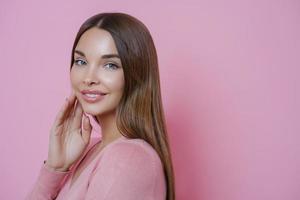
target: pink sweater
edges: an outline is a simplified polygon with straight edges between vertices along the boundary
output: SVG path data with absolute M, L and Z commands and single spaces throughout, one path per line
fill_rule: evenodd
M 141 139 L 128 139 L 122 136 L 105 147 L 101 151 L 89 164 L 81 173 L 72 186 L 70 186 L 71 177 L 77 165 L 66 172 L 55 171 L 46 167 L 43 163 L 37 180 L 29 194 L 27 195 L 26 200 L 48 200 L 52 199 L 61 200 L 141 200 L 166 200 L 166 186 L 162 164 L 157 153 L 148 143 Z M 90 144 L 77 164 L 85 157 L 90 156 L 89 151 L 100 139 L 92 138 Z

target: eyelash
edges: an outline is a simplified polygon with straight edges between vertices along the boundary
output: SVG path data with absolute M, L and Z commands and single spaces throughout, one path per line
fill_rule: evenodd
M 74 59 L 74 63 L 75 65 L 79 65 L 79 66 L 83 64 L 78 64 L 79 61 L 81 61 L 85 63 L 86 65 L 86 62 L 81 59 Z
M 86 62 L 84 60 L 80 59 L 74 59 L 74 64 L 78 66 L 80 66 L 86 64 Z M 114 70 L 119 68 L 119 66 L 115 64 L 110 62 L 110 63 L 105 64 L 104 66 L 111 65 L 115 66 L 113 67 L 115 68 L 110 68 L 108 69 L 113 69 Z M 84 64 L 80 64 L 77 62 L 81 62 L 79 61 L 84 62 Z
M 111 64 L 109 65 L 113 65 L 115 67 L 113 68 L 114 70 L 119 68 L 119 66 L 113 63 L 108 63 L 104 66 Z M 110 67 L 110 69 L 111 69 L 111 68 Z

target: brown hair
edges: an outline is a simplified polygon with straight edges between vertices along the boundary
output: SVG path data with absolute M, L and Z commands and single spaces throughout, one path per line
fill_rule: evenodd
M 173 168 L 166 127 L 161 97 L 158 63 L 157 55 L 153 40 L 148 30 L 144 24 L 135 18 L 127 14 L 121 13 L 101 13 L 91 17 L 84 22 L 80 28 L 75 39 L 72 50 L 71 66 L 72 68 L 74 51 L 81 36 L 84 32 L 93 27 L 97 27 L 108 31 L 112 36 L 115 42 L 121 61 L 124 72 L 125 83 L 123 95 L 118 106 L 117 111 L 116 123 L 119 130 L 125 137 L 132 138 L 140 138 L 148 142 L 156 151 L 160 157 L 164 168 L 165 177 L 167 185 L 167 200 L 175 200 L 175 185 Z

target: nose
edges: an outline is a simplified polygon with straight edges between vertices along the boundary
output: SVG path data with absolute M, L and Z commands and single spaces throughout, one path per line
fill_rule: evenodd
M 93 67 L 90 67 L 87 71 L 85 76 L 83 80 L 83 83 L 89 86 L 92 85 L 96 85 L 100 83 L 98 82 L 100 82 L 96 76 L 96 72 L 93 69 Z

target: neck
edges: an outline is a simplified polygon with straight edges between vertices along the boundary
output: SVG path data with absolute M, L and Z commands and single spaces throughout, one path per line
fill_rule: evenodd
M 116 119 L 116 115 L 115 113 L 111 113 L 109 114 L 96 116 L 101 128 L 102 137 L 101 142 L 104 146 L 105 145 L 122 136 L 118 129 L 117 130 Z

